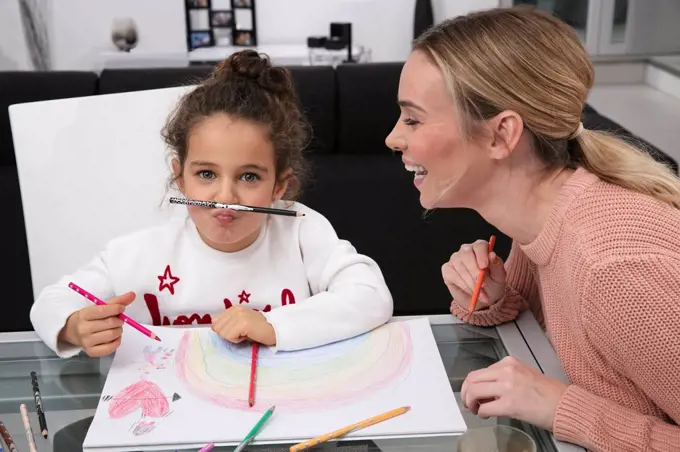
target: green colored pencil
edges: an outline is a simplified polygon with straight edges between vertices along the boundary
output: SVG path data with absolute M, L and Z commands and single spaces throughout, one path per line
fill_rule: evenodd
M 241 452 L 254 438 L 271 416 L 275 409 L 274 405 L 267 410 L 261 418 L 246 436 L 242 441 L 234 450 L 234 452 Z

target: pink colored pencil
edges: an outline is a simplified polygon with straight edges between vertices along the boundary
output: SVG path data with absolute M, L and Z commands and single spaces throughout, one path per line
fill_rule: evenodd
M 198 452 L 208 452 L 213 450 L 215 446 L 214 447 L 214 443 L 209 443 L 199 450 Z
M 255 393 L 256 379 L 257 365 L 259 345 L 257 342 L 253 342 L 252 347 L 251 370 L 250 378 L 249 397 L 248 402 L 250 407 L 254 406 L 255 400 Z
M 160 342 L 162 340 L 150 330 L 140 324 L 125 314 L 121 313 L 118 317 L 130 326 L 139 331 L 143 334 L 147 336 Z M 70 281 L 69 288 L 70 288 L 84 297 L 90 301 L 98 305 L 106 305 L 108 304 L 80 287 L 74 283 Z

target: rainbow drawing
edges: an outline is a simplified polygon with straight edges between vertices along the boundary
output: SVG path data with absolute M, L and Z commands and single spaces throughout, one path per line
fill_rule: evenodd
M 300 412 L 329 409 L 357 401 L 385 390 L 402 381 L 407 376 L 413 356 L 413 350 L 409 325 L 395 322 L 383 326 L 363 335 L 321 347 L 293 352 L 275 352 L 267 348 L 261 348 L 258 363 L 257 386 L 257 405 L 251 408 L 247 404 L 251 349 L 249 343 L 234 344 L 222 339 L 209 329 L 200 329 L 184 332 L 175 356 L 175 367 L 178 377 L 194 396 L 222 407 L 231 409 L 263 411 L 275 404 L 277 411 Z

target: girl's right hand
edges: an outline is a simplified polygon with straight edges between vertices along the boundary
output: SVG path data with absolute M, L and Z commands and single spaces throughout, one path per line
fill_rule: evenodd
M 489 242 L 484 240 L 479 240 L 471 244 L 465 244 L 461 246 L 460 250 L 452 254 L 449 260 L 442 267 L 442 276 L 455 302 L 464 307 L 468 307 L 480 270 L 484 268 L 488 268 L 478 299 L 475 310 L 485 309 L 497 302 L 504 295 L 506 283 L 506 273 L 503 262 L 494 252 L 488 253 Z
M 118 317 L 135 298 L 135 292 L 129 292 L 123 295 L 108 300 L 106 306 L 95 305 L 89 306 L 73 313 L 68 319 L 65 326 L 59 334 L 59 340 L 81 347 L 86 354 L 91 357 L 99 357 L 111 354 L 120 346 L 124 322 Z

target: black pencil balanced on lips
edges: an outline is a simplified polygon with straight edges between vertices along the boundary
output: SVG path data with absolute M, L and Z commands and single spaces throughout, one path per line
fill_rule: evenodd
M 227 204 L 210 201 L 205 201 L 193 200 L 182 198 L 170 197 L 169 203 L 195 206 L 200 207 L 230 209 L 236 211 L 246 211 L 256 213 L 270 214 L 279 215 L 300 217 L 305 215 L 304 213 L 292 210 L 251 206 L 236 204 Z

